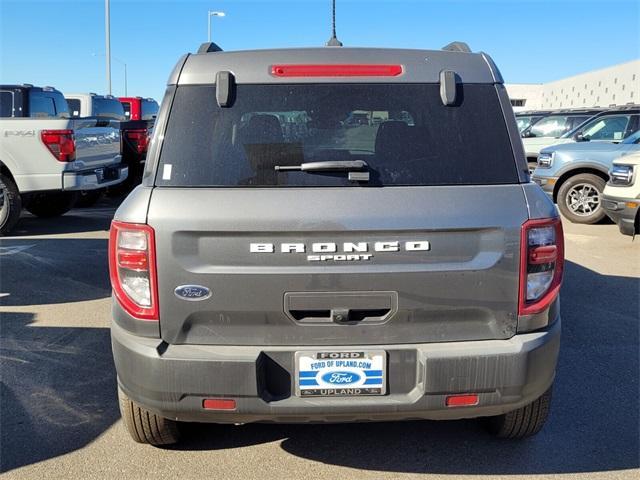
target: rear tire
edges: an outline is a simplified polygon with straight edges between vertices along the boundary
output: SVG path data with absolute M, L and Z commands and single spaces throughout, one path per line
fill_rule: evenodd
M 549 415 L 552 392 L 551 386 L 543 395 L 531 403 L 511 412 L 501 415 L 487 418 L 487 428 L 489 432 L 501 438 L 518 439 L 523 438 L 537 434 L 543 427 Z
M 602 220 L 606 215 L 601 203 L 602 193 L 606 184 L 605 180 L 595 174 L 583 173 L 569 178 L 560 186 L 557 197 L 557 205 L 563 215 L 573 223 L 588 224 L 593 224 Z
M 53 192 L 49 193 L 37 193 L 32 195 L 25 208 L 32 214 L 41 218 L 50 218 L 60 216 L 72 209 L 74 207 L 77 197 L 76 192 Z
M 22 203 L 19 191 L 15 183 L 10 176 L 0 173 L 0 237 L 8 234 L 15 226 L 19 220 L 22 208 Z
M 180 438 L 180 434 L 178 426 L 178 422 L 161 417 L 139 406 L 127 397 L 118 385 L 118 392 L 120 412 L 127 430 L 133 440 L 139 443 L 157 446 L 168 445 L 178 442 Z

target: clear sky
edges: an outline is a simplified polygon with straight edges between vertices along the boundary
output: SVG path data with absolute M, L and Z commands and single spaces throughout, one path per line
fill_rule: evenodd
M 439 48 L 453 40 L 467 41 L 473 49 L 486 51 L 494 58 L 507 82 L 535 84 L 640 58 L 640 2 L 636 0 L 542 0 L 533 1 L 483 0 L 415 1 L 337 0 L 338 36 L 346 46 L 368 46 L 422 48 Z M 322 46 L 330 35 L 330 0 L 269 1 L 231 0 L 190 1 L 170 0 L 111 0 L 111 54 L 127 63 L 129 94 L 161 98 L 168 75 L 180 54 L 197 49 L 207 36 L 207 10 L 223 10 L 228 16 L 212 19 L 213 39 L 226 50 L 279 47 Z M 51 85 L 65 92 L 106 92 L 104 59 L 104 0 L 0 0 L 0 82 Z M 123 67 L 114 60 L 112 68 L 113 94 L 124 95 Z

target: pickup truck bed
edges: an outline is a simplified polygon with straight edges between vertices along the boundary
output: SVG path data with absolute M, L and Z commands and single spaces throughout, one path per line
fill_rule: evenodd
M 128 174 L 128 167 L 122 163 L 120 126 L 119 121 L 101 117 L 79 118 L 70 118 L 66 101 L 60 92 L 50 87 L 40 88 L 29 85 L 18 86 L 6 85 L 0 87 L 2 114 L 0 118 L 0 219 L 0 235 L 6 234 L 14 227 L 18 220 L 23 206 L 37 216 L 49 217 L 63 214 L 73 206 L 77 192 L 95 190 L 118 184 L 125 180 Z

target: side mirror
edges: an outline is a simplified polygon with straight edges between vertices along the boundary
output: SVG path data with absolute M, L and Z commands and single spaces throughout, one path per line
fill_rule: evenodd
M 575 133 L 573 137 L 574 141 L 579 142 L 587 141 L 582 132 L 583 131 L 579 131 Z

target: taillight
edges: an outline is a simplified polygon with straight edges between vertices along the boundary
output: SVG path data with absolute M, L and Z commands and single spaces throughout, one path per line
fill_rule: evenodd
M 148 147 L 149 141 L 149 137 L 147 129 L 136 129 L 132 130 L 125 130 L 125 135 L 127 139 L 130 143 L 135 151 L 140 154 L 146 153 Z
M 76 148 L 73 129 L 63 129 L 59 130 L 41 130 L 41 140 L 58 161 L 63 162 L 70 162 L 75 160 L 76 154 Z
M 154 229 L 147 225 L 136 224 L 113 221 L 111 225 L 109 244 L 109 263 L 111 284 L 116 298 L 125 311 L 137 319 L 158 321 L 158 301 Z
M 271 75 L 278 77 L 351 77 L 368 76 L 389 77 L 401 75 L 403 71 L 402 65 L 384 64 L 284 64 L 284 65 L 271 65 Z
M 523 224 L 521 236 L 521 257 L 519 299 L 519 315 L 529 315 L 541 312 L 549 306 L 556 298 L 561 286 L 564 264 L 564 243 L 562 226 L 560 218 L 550 218 L 552 219 L 530 220 Z

